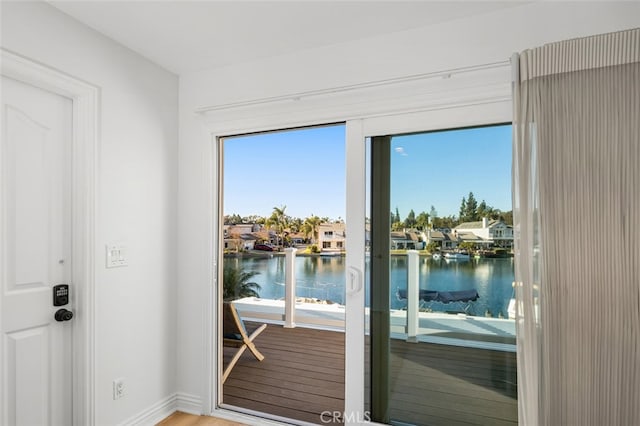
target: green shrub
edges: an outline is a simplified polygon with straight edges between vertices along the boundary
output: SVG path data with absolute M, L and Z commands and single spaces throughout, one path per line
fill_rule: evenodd
M 224 301 L 230 301 L 241 298 L 248 297 L 259 297 L 258 291 L 261 290 L 261 286 L 254 282 L 248 281 L 253 277 L 259 274 L 259 272 L 253 271 L 247 271 L 230 266 L 225 266 L 223 270 L 223 297 Z

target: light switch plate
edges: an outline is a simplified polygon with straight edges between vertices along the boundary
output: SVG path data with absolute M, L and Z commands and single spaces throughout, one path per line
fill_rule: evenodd
M 128 266 L 128 262 L 127 249 L 125 245 L 121 244 L 106 244 L 106 267 L 109 268 Z

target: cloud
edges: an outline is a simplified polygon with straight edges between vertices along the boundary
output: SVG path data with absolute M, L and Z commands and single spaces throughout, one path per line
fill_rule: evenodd
M 394 149 L 396 153 L 400 154 L 402 156 L 408 156 L 408 155 L 405 151 L 403 147 L 399 146 Z

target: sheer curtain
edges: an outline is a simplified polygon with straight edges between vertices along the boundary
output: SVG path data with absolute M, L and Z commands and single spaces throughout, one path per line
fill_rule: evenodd
M 550 44 L 514 55 L 514 147 L 513 151 L 514 227 L 516 234 L 516 321 L 518 345 L 519 419 L 520 425 L 640 425 L 640 28 L 621 32 Z

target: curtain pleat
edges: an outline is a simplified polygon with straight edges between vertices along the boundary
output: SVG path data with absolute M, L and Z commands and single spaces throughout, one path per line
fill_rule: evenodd
M 522 425 L 640 425 L 640 29 L 618 33 L 563 42 L 524 52 L 519 57 L 520 79 L 514 85 L 514 227 L 516 231 L 516 279 L 519 391 L 519 420 Z
M 520 54 L 520 81 L 525 81 L 540 77 L 604 67 L 628 64 L 640 61 L 640 33 L 638 29 L 569 40 L 550 44 L 534 49 L 526 50 Z

